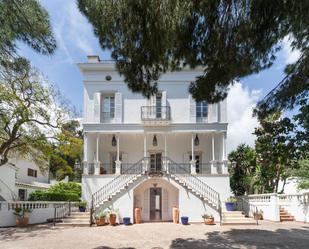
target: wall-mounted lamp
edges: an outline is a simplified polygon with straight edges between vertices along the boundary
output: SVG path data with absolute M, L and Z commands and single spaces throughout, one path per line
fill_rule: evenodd
M 113 135 L 112 140 L 112 145 L 114 148 L 117 144 L 117 141 L 115 135 Z
M 153 140 L 152 142 L 153 146 L 157 146 L 158 144 L 157 138 L 156 135 L 154 135 Z
M 196 136 L 194 140 L 194 145 L 197 146 L 199 145 L 199 139 L 197 133 Z

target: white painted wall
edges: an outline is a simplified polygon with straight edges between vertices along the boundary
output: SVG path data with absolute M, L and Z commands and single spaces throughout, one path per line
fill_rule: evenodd
M 16 167 L 15 167 L 7 164 L 0 167 L 0 196 L 6 200 L 12 200 L 17 194 L 15 187 L 15 177 L 17 169 Z
M 188 216 L 191 222 L 201 222 L 202 220 L 201 215 L 206 213 L 214 216 L 216 221 L 219 221 L 219 216 L 217 212 L 190 192 L 174 181 L 166 177 L 161 178 L 152 178 L 132 187 L 122 194 L 120 198 L 111 203 L 115 208 L 119 208 L 120 212 L 120 222 L 122 217 L 127 216 L 133 218 L 134 196 L 139 196 L 140 203 L 136 206 L 143 205 L 143 219 L 147 221 L 147 211 L 145 211 L 147 204 L 144 203 L 145 197 L 145 190 L 153 185 L 153 183 L 157 183 L 157 186 L 167 190 L 168 194 L 168 202 L 166 210 L 163 217 L 167 220 L 171 220 L 172 211 L 172 207 L 178 205 L 180 210 L 180 215 Z M 91 195 L 96 191 L 105 185 L 114 178 L 112 175 L 106 175 L 102 176 L 83 176 L 82 181 L 82 199 L 86 200 L 90 205 L 91 201 Z M 220 193 L 221 200 L 226 200 L 230 195 L 229 178 L 225 176 L 201 176 L 200 179 L 218 192 Z
M 95 94 L 99 92 L 104 93 L 111 93 L 120 92 L 122 96 L 123 123 L 141 123 L 141 106 L 149 105 L 149 101 L 140 94 L 132 93 L 124 82 L 122 77 L 117 73 L 113 64 L 95 63 L 80 63 L 78 65 L 83 75 L 84 89 L 84 123 L 93 123 L 97 120 L 94 116 L 94 102 Z M 172 123 L 191 123 L 190 116 L 190 99 L 188 91 L 189 84 L 199 75 L 203 72 L 200 70 L 185 70 L 181 72 L 169 72 L 162 76 L 158 83 L 158 87 L 159 91 L 166 91 L 167 101 L 167 106 L 170 106 L 171 110 Z M 225 123 L 227 122 L 226 113 L 226 101 L 224 101 L 218 105 L 216 103 L 214 106 L 210 105 L 209 110 L 209 122 L 220 122 Z M 110 75 L 112 78 L 111 82 L 105 80 L 106 75 Z

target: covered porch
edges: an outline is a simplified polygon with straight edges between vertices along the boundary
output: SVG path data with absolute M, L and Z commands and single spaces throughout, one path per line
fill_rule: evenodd
M 144 173 L 159 173 L 206 174 L 227 174 L 226 145 L 226 133 L 215 131 L 181 132 L 157 131 L 146 131 L 144 132 L 117 132 L 113 133 L 97 132 L 86 132 L 84 139 L 84 167 L 83 172 L 85 175 L 128 174 L 131 167 L 137 164 L 141 164 L 141 171 Z

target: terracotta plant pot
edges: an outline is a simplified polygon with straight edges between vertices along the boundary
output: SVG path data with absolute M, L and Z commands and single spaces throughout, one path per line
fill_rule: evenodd
M 116 218 L 117 218 L 116 214 L 110 214 L 109 219 L 109 221 L 110 225 L 115 226 L 116 224 Z
M 179 209 L 175 207 L 174 207 L 172 211 L 173 213 L 173 223 L 178 224 L 179 222 Z
M 16 219 L 16 226 L 20 227 L 24 227 L 28 225 L 29 221 L 29 218 L 28 217 L 24 217 L 24 218 L 19 217 L 17 218 Z
M 207 225 L 213 225 L 214 223 L 214 218 L 205 218 L 204 220 L 204 224 Z
M 141 208 L 137 207 L 134 209 L 134 220 L 135 224 L 140 224 L 141 222 Z
M 96 224 L 97 226 L 101 226 L 105 225 L 105 217 L 103 218 L 96 219 Z
M 257 220 L 263 220 L 263 214 L 257 213 L 259 214 L 254 213 L 254 219 Z

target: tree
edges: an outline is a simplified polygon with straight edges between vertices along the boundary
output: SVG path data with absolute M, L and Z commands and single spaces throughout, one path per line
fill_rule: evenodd
M 257 162 L 260 166 L 257 172 L 259 182 L 262 188 L 259 192 L 266 193 L 278 192 L 278 185 L 280 180 L 286 181 L 286 180 L 290 175 L 289 173 L 291 169 L 297 165 L 297 161 L 295 141 L 292 136 L 292 132 L 294 131 L 294 126 L 289 118 L 281 118 L 281 113 L 277 112 L 259 120 L 260 125 L 256 128 L 254 133 L 257 137 L 255 144 L 255 147 L 257 155 Z
M 24 42 L 30 46 L 36 51 L 43 54 L 49 54 L 53 53 L 56 47 L 56 43 L 54 38 L 52 32 L 47 11 L 43 8 L 37 0 L 0 0 L 0 21 L 1 25 L 0 34 L 0 64 L 16 55 L 16 42 L 20 41 Z
M 278 1 L 245 0 L 223 1 L 212 0 L 204 1 L 178 0 L 173 1 L 139 0 L 102 1 L 78 0 L 79 9 L 88 19 L 93 26 L 102 48 L 112 50 L 112 58 L 116 60 L 116 67 L 132 91 L 141 93 L 148 97 L 157 91 L 157 82 L 161 74 L 169 70 L 180 70 L 187 66 L 194 68 L 200 66 L 205 70 L 190 86 L 189 90 L 196 100 L 206 100 L 211 103 L 221 100 L 227 96 L 228 87 L 235 80 L 258 72 L 272 65 L 283 38 L 289 35 L 292 42 L 292 47 L 301 51 L 302 56 L 297 62 L 286 69 L 287 75 L 280 86 L 271 97 L 266 99 L 268 104 L 262 106 L 260 110 L 278 107 L 291 107 L 296 103 L 300 95 L 308 93 L 309 88 L 308 73 L 308 53 L 309 2 L 305 0 L 296 1 L 292 0 Z
M 301 189 L 309 189 L 309 160 L 301 160 L 299 163 L 300 167 L 298 169 L 294 170 L 293 175 L 295 177 L 297 177 L 298 184 L 298 188 Z
M 65 106 L 59 93 L 46 83 L 42 79 L 39 73 L 30 67 L 29 63 L 25 60 L 20 58 L 13 62 L 7 62 L 1 67 L 0 74 L 0 166 L 7 164 L 10 155 L 17 152 L 22 155 L 31 155 L 34 160 L 42 167 L 47 167 L 47 163 L 51 148 L 50 144 L 48 140 L 56 135 L 64 120 L 67 116 L 68 110 Z
M 76 120 L 72 120 L 64 123 L 61 128 L 61 132 L 57 136 L 57 142 L 53 144 L 53 151 L 50 160 L 50 170 L 53 175 L 55 175 L 57 180 L 62 180 L 65 176 L 69 176 L 72 181 L 75 178 L 75 180 L 80 180 L 81 176 L 80 170 L 76 169 L 75 175 L 73 170 L 76 164 L 81 165 L 82 159 L 83 141 L 83 137 L 82 132 L 80 128 L 80 123 Z
M 257 166 L 256 161 L 256 154 L 254 149 L 247 145 L 242 144 L 237 147 L 237 149 L 233 151 L 229 154 L 228 158 L 232 165 L 230 169 L 230 185 L 233 192 L 236 196 L 240 196 L 246 194 L 254 194 L 254 187 L 256 183 L 255 175 Z

